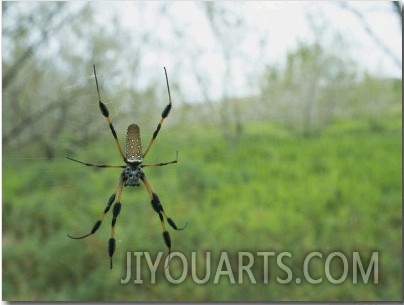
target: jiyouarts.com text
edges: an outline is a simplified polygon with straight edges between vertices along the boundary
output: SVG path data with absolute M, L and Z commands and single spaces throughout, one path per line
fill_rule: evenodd
M 209 252 L 200 253 L 192 252 L 187 256 L 180 252 L 174 252 L 163 258 L 163 251 L 154 256 L 147 252 L 126 252 L 126 273 L 120 281 L 122 285 L 131 282 L 137 285 L 147 282 L 153 284 L 164 279 L 173 284 L 180 284 L 187 280 L 191 280 L 197 284 L 213 283 L 217 284 L 221 281 L 228 281 L 232 284 L 241 284 L 246 283 L 255 284 L 259 283 L 266 284 L 276 283 L 281 284 L 287 284 L 292 283 L 299 284 L 304 282 L 316 285 L 326 282 L 338 285 L 346 281 L 354 283 L 378 284 L 379 252 L 364 253 L 354 252 L 348 254 L 340 252 L 323 253 L 315 251 L 304 255 L 299 264 L 294 263 L 294 256 L 289 252 L 283 252 L 277 253 L 269 251 L 259 252 L 241 252 L 229 254 L 225 252 L 213 254 Z

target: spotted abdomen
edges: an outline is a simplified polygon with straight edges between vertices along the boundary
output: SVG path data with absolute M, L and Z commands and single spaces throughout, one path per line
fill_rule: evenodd
M 138 125 L 136 124 L 132 124 L 128 126 L 126 137 L 126 158 L 128 162 L 142 162 L 143 154 L 142 156 L 142 151 L 140 134 L 140 130 Z

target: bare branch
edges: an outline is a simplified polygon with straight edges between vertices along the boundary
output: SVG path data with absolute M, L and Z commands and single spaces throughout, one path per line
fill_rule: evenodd
M 338 4 L 342 7 L 348 10 L 352 13 L 358 18 L 368 35 L 372 38 L 376 45 L 380 47 L 386 54 L 390 56 L 390 57 L 399 68 L 401 69 L 402 65 L 400 58 L 395 55 L 391 50 L 377 35 L 372 29 L 371 27 L 362 13 L 358 10 L 350 5 L 346 2 L 339 1 Z M 398 5 L 394 3 L 398 1 L 396 1 L 393 2 L 394 5 Z
M 34 53 L 40 46 L 46 42 L 52 32 L 54 32 L 73 18 L 69 13 L 62 20 L 52 27 L 48 27 L 43 32 L 40 38 L 35 42 L 28 47 L 25 51 L 15 62 L 4 74 L 3 79 L 3 90 L 5 90 L 9 84 L 11 84 L 14 79 L 19 71 L 21 70 L 23 66 L 26 62 Z M 50 12 L 46 19 L 49 20 L 48 24 L 51 24 L 53 19 L 57 18 L 59 13 L 63 8 L 65 4 L 63 3 L 58 3 L 55 7 L 55 9 Z
M 402 30 L 403 24 L 403 12 L 402 5 L 400 1 L 393 1 L 391 2 L 396 13 L 398 14 L 400 21 L 401 30 Z
M 42 117 L 48 113 L 60 107 L 64 107 L 64 105 L 66 102 L 62 100 L 63 101 L 55 101 L 51 103 L 50 103 L 43 108 L 24 118 L 17 124 L 15 126 L 8 134 L 4 135 L 3 136 L 3 144 L 4 146 L 8 145 L 11 140 L 17 137 L 27 129 L 31 129 L 32 128 L 32 124 L 39 120 Z

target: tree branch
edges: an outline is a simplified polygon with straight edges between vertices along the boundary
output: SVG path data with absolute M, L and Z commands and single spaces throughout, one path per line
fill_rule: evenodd
M 369 36 L 374 42 L 377 46 L 381 48 L 383 52 L 385 52 L 394 62 L 400 69 L 402 68 L 402 64 L 400 58 L 395 55 L 391 50 L 376 34 L 372 29 L 363 14 L 358 10 L 351 6 L 346 3 L 348 2 L 340 2 L 339 0 L 338 4 L 342 7 L 348 10 L 352 13 L 358 18 L 362 25 L 365 30 Z M 393 1 L 393 5 L 398 6 L 398 8 L 401 12 L 400 4 L 395 3 L 399 1 Z
M 63 107 L 66 102 L 62 100 L 63 101 L 55 101 L 45 106 L 44 108 L 37 111 L 27 117 L 23 118 L 8 134 L 4 135 L 3 136 L 3 144 L 4 146 L 8 145 L 11 140 L 17 137 L 23 132 L 27 129 L 31 129 L 32 128 L 32 124 L 34 123 L 49 112 L 59 107 Z
M 70 14 L 69 14 L 59 22 L 53 27 L 49 27 L 43 32 L 41 37 L 35 42 L 28 47 L 25 51 L 5 73 L 3 77 L 3 81 L 2 86 L 3 86 L 3 92 L 7 87 L 13 80 L 22 67 L 25 63 L 42 44 L 46 42 L 52 31 L 54 31 L 64 25 L 66 21 L 70 20 L 71 18 Z M 48 24 L 51 24 L 53 19 L 58 15 L 57 13 L 62 9 L 65 4 L 63 3 L 58 3 L 55 8 L 55 9 L 50 12 L 49 16 L 47 16 Z
M 402 31 L 403 23 L 403 13 L 402 6 L 400 1 L 392 1 L 392 4 L 395 11 L 398 15 L 399 16 L 401 29 Z

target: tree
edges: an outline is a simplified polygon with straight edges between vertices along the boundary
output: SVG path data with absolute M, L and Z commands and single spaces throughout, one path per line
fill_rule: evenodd
M 46 92 L 49 88 L 55 85 L 59 76 L 54 69 L 42 69 L 42 65 L 47 61 L 43 55 L 51 43 L 52 38 L 59 34 L 66 25 L 80 16 L 84 11 L 82 7 L 77 10 L 66 10 L 65 3 L 55 3 L 51 5 L 37 4 L 30 7 L 32 11 L 27 12 L 26 7 L 16 3 L 9 3 L 3 13 L 3 40 L 4 50 L 2 63 L 3 67 L 3 143 L 6 148 L 12 147 L 17 148 L 25 147 L 30 143 L 36 143 L 42 145 L 44 153 L 49 158 L 53 156 L 52 142 L 62 129 L 65 123 L 64 119 L 68 106 L 65 99 L 58 97 L 54 91 Z M 55 115 L 62 119 L 52 120 L 47 120 Z
M 234 64 L 234 59 L 238 54 L 237 47 L 245 36 L 245 26 L 244 21 L 240 14 L 240 10 L 230 9 L 221 3 L 207 2 L 203 2 L 202 7 L 210 26 L 212 32 L 220 48 L 225 65 L 225 70 L 223 74 L 223 88 L 222 105 L 218 108 L 219 113 L 221 129 L 224 137 L 231 146 L 237 145 L 243 129 L 240 109 L 237 105 L 231 98 L 231 94 L 229 90 L 233 77 L 232 65 Z M 204 83 L 202 77 L 197 77 L 198 82 L 205 92 L 205 96 L 207 95 L 206 91 L 207 87 Z M 212 105 L 211 100 L 208 104 Z M 243 7 L 237 7 L 242 10 Z
M 338 33 L 329 31 L 321 22 L 317 23 L 310 19 L 315 38 L 313 42 L 299 42 L 295 49 L 288 52 L 285 66 L 281 68 L 273 66 L 268 67 L 263 79 L 261 87 L 261 98 L 267 109 L 267 115 L 298 135 L 309 136 L 317 134 L 332 122 L 338 114 L 346 105 L 351 86 L 355 79 L 355 67 L 345 53 L 345 43 L 343 39 Z M 331 36 L 331 42 L 327 41 Z
M 115 114 L 135 97 L 153 94 L 148 87 L 142 92 L 134 90 L 133 78 L 127 76 L 136 74 L 144 46 L 145 36 L 133 38 L 130 33 L 123 31 L 121 23 L 113 12 L 109 21 L 101 24 L 96 20 L 95 6 L 88 3 L 22 3 L 14 2 L 5 4 L 3 14 L 3 144 L 6 151 L 15 151 L 31 147 L 48 158 L 53 158 L 58 151 L 68 152 L 76 149 L 78 145 L 89 144 L 100 136 L 100 125 L 106 123 L 101 120 L 94 120 L 89 125 L 89 116 L 82 113 L 94 113 L 94 117 L 100 118 L 94 80 L 92 73 L 92 64 L 96 64 L 99 71 L 99 77 L 102 84 L 102 96 L 108 100 L 120 100 L 111 110 Z M 134 41 L 135 47 L 128 47 L 127 41 Z M 115 71 L 119 71 L 119 76 L 113 78 Z

